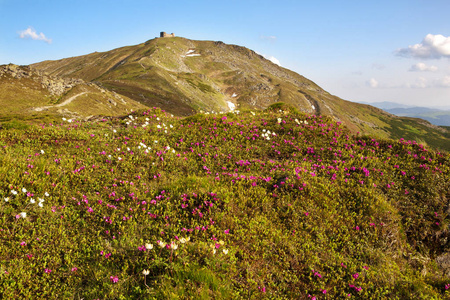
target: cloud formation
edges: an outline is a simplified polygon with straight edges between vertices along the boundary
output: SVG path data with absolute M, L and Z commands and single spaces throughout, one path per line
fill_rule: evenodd
M 270 56 L 260 53 L 256 51 L 254 52 L 257 53 L 257 54 L 262 56 L 266 59 L 279 66 L 281 66 L 280 61 L 276 58 L 274 56 Z
M 370 78 L 372 79 L 366 81 L 366 86 L 375 89 L 417 89 L 440 88 L 450 88 L 450 76 L 447 75 L 443 77 L 433 78 L 418 77 L 412 82 L 397 83 L 391 84 L 380 83 L 374 78 Z
M 438 80 L 437 82 L 437 86 L 440 87 L 450 87 L 450 76 L 445 76 L 445 77 Z
M 373 63 L 372 65 L 372 69 L 382 70 L 385 69 L 385 65 L 377 63 Z
M 434 88 L 450 88 L 450 76 L 445 76 L 441 78 L 428 79 L 421 77 L 417 78 L 415 82 L 413 83 L 407 83 L 402 86 L 398 86 L 398 88 L 406 87 L 407 88 L 417 89 Z
M 274 42 L 278 39 L 277 38 L 276 36 L 266 36 L 262 35 L 261 34 L 260 39 L 265 40 L 272 41 L 270 42 Z
M 429 66 L 424 63 L 416 63 L 410 67 L 409 71 L 414 72 L 425 72 L 429 71 L 430 72 L 434 72 L 438 70 L 438 68 L 437 67 L 432 65 L 430 66 Z
M 34 40 L 40 40 L 44 41 L 49 44 L 53 43 L 52 42 L 52 39 L 47 38 L 42 32 L 38 34 L 33 27 L 28 27 L 27 29 L 19 32 L 19 35 L 21 39 L 25 39 L 30 38 Z
M 439 35 L 427 34 L 423 40 L 422 43 L 408 46 L 408 48 L 402 48 L 397 50 L 396 54 L 400 56 L 417 58 L 424 59 L 438 59 L 444 57 L 450 58 L 450 37 L 446 37 L 442 35 L 438 34 Z
M 280 61 L 276 58 L 272 56 L 269 56 L 263 55 L 265 58 L 269 60 L 275 64 L 278 64 L 276 65 L 281 66 Z
M 372 87 L 370 88 L 375 88 L 379 87 L 379 83 L 376 79 L 372 78 L 366 82 L 368 86 Z
M 418 77 L 414 83 L 407 83 L 405 86 L 408 88 L 420 89 L 427 88 L 431 87 L 431 86 L 427 79 L 423 77 Z

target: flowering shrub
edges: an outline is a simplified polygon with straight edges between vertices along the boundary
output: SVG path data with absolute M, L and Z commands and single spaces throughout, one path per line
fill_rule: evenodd
M 3 298 L 73 298 L 98 299 L 161 298 L 198 298 L 207 295 L 212 298 L 290 298 L 335 299 L 353 296 L 361 298 L 448 298 L 448 280 L 435 262 L 435 258 L 449 250 L 448 201 L 450 194 L 450 157 L 412 141 L 382 140 L 351 135 L 347 129 L 329 118 L 307 115 L 294 111 L 280 111 L 281 107 L 265 111 L 200 115 L 179 119 L 157 109 L 134 113 L 123 118 L 104 119 L 98 122 L 66 121 L 60 124 L 43 124 L 22 130 L 13 129 L 0 131 L 0 293 Z

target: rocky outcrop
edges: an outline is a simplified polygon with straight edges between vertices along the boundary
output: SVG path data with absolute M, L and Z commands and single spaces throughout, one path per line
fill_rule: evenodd
M 450 277 L 450 253 L 447 252 L 442 254 L 436 258 L 436 263 L 438 267 L 445 275 L 445 276 Z
M 60 78 L 53 76 L 51 76 L 41 71 L 33 69 L 27 66 L 20 66 L 13 64 L 0 66 L 0 78 L 4 76 L 9 76 L 16 79 L 25 79 L 29 78 L 37 82 L 41 85 L 43 89 L 47 89 L 52 95 L 59 96 L 63 94 L 77 85 L 85 83 L 82 79 L 64 78 Z
M 14 78 L 20 79 L 21 78 L 28 78 L 31 76 L 31 72 L 32 73 L 28 67 L 20 66 L 13 64 L 8 64 L 10 65 L 6 65 L 0 66 L 0 78 L 4 75 L 9 75 Z

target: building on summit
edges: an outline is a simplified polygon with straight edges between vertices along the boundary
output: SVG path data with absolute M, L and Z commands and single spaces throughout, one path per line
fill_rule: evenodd
M 175 37 L 175 34 L 174 33 L 168 34 L 165 32 L 161 32 L 160 35 L 161 38 L 168 37 Z

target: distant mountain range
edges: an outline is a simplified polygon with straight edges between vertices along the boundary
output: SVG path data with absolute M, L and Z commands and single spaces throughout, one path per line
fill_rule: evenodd
M 379 108 L 398 116 L 403 116 L 416 118 L 420 118 L 426 120 L 435 125 L 442 126 L 450 126 L 450 107 L 441 107 L 437 108 L 429 107 L 422 107 L 410 106 L 397 103 L 393 102 L 378 102 L 376 103 L 365 103 Z
M 345 124 L 351 132 L 386 138 L 416 140 L 441 149 L 450 149 L 450 133 L 446 128 L 438 127 L 424 120 L 404 117 L 397 117 L 376 107 L 347 101 L 330 94 L 310 80 L 294 72 L 275 64 L 253 51 L 244 47 L 212 41 L 197 41 L 179 37 L 153 39 L 138 45 L 122 47 L 105 52 L 97 52 L 81 56 L 37 63 L 29 66 L 2 66 L 6 70 L 0 77 L 0 109 L 7 110 L 1 116 L 30 113 L 35 119 L 44 114 L 86 118 L 95 115 L 118 115 L 145 107 L 159 107 L 177 116 L 186 116 L 201 112 L 224 112 L 249 109 L 262 110 L 277 102 L 283 102 L 306 114 L 326 116 Z M 63 86 L 56 91 L 51 88 L 55 82 Z M 30 77 L 16 75 L 23 72 L 34 75 Z

